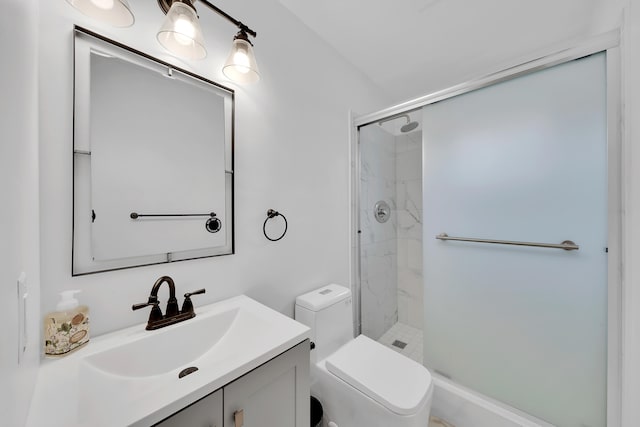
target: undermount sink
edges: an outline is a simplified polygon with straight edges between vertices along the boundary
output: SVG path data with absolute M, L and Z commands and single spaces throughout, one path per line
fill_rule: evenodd
M 66 359 L 65 363 L 76 363 L 78 375 L 78 406 L 77 415 L 78 425 L 105 426 L 121 425 L 144 426 L 152 425 L 234 380 L 308 338 L 309 328 L 245 296 L 241 295 L 230 299 L 195 309 L 196 317 L 158 330 L 148 331 L 141 325 L 114 332 L 92 340 L 86 348 Z
M 173 325 L 156 331 L 145 331 L 139 339 L 86 357 L 84 361 L 87 365 L 108 374 L 130 377 L 145 377 L 164 374 L 187 365 L 215 347 L 224 335 L 229 332 L 240 311 L 239 307 L 230 307 L 229 309 L 216 313 L 205 313 L 190 320 L 186 323 Z

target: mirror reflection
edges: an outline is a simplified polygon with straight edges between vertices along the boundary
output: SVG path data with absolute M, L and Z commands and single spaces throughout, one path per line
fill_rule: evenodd
M 74 137 L 74 239 L 73 274 L 78 274 L 233 253 L 233 236 L 232 193 L 233 189 L 232 132 L 233 91 L 127 49 L 121 48 L 94 34 L 76 28 L 76 54 Z

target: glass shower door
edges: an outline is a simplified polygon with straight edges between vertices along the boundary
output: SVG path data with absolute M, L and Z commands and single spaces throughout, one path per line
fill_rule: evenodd
M 394 136 L 376 124 L 360 128 L 361 147 L 360 152 L 361 171 L 360 182 L 360 269 L 361 332 L 371 338 L 377 340 L 391 327 L 397 322 L 397 267 L 396 218 L 395 207 L 396 203 L 395 180 L 396 173 Z M 387 217 L 376 218 L 377 207 L 386 203 Z
M 605 56 L 603 52 L 423 107 L 424 299 L 424 365 L 460 384 L 561 427 L 600 427 L 606 425 L 607 283 L 607 169 Z M 576 250 L 439 240 L 441 232 L 456 237 L 560 244 L 570 239 L 580 247 Z

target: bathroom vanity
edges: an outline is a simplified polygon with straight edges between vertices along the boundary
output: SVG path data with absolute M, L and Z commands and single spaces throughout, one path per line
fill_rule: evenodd
M 61 359 L 48 359 L 42 362 L 27 426 L 174 426 L 207 425 L 222 427 L 292 427 L 309 425 L 309 328 L 243 295 L 197 309 L 195 318 L 154 331 L 145 330 L 144 324 L 121 330 L 93 339 L 83 348 Z

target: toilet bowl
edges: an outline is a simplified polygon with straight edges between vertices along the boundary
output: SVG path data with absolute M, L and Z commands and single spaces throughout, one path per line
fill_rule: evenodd
M 353 338 L 352 299 L 350 289 L 332 284 L 300 296 L 296 299 L 295 318 L 311 328 L 311 339 L 316 346 L 311 352 L 311 391 L 322 403 L 324 411 L 324 424 L 340 427 L 426 427 L 428 423 L 433 393 L 433 386 L 431 376 L 426 368 L 412 360 L 363 335 Z

